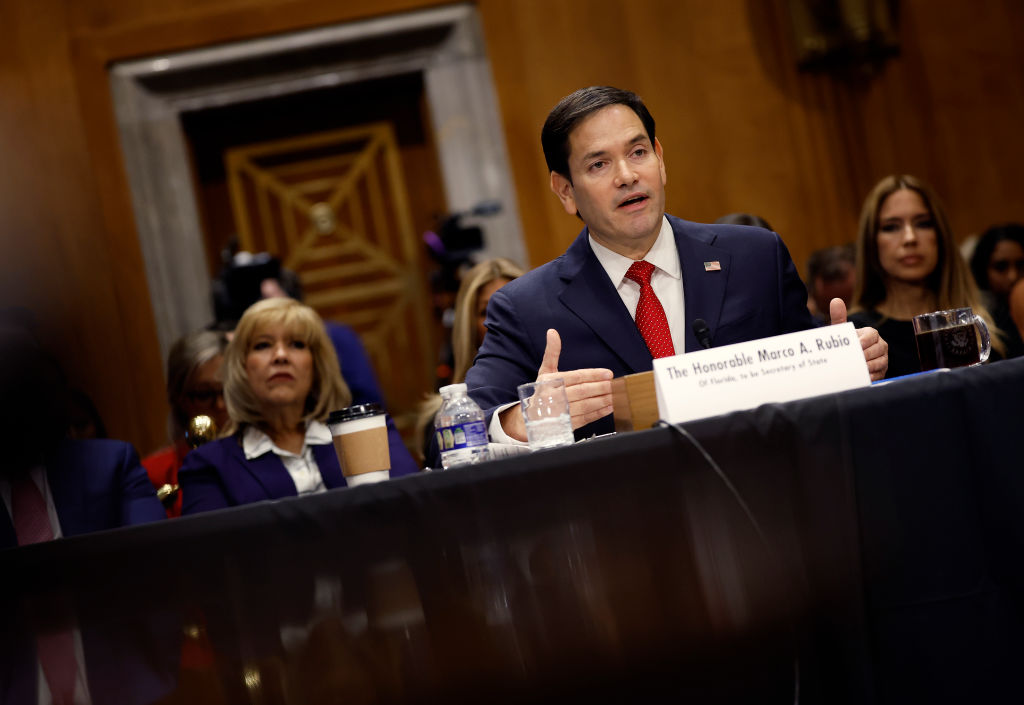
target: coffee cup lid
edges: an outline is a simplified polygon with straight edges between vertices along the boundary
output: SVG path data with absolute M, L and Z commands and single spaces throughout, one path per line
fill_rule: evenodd
M 334 424 L 377 415 L 384 413 L 380 403 L 368 403 L 366 404 L 355 405 L 342 409 L 331 412 L 328 418 L 328 424 Z

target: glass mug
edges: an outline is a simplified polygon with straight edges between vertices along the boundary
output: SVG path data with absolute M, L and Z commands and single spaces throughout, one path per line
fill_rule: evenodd
M 940 368 L 950 368 L 976 365 L 984 362 L 988 359 L 991 349 L 990 333 L 983 319 L 974 313 L 970 307 L 966 307 L 923 314 L 913 317 L 913 324 L 918 352 L 922 371 Z M 979 335 L 981 342 L 980 349 L 978 343 Z

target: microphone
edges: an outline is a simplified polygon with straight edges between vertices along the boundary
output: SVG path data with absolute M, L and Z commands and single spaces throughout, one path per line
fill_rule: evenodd
M 712 342 L 709 328 L 703 319 L 697 318 L 692 322 L 692 331 L 703 349 L 710 349 L 712 346 Z

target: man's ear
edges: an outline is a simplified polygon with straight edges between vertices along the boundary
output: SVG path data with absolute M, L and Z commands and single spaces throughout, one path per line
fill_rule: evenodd
M 655 138 L 654 143 L 654 148 L 660 162 L 660 172 L 663 187 L 667 182 L 667 176 L 662 146 L 658 138 Z
M 554 171 L 550 172 L 550 187 L 554 194 L 558 197 L 562 204 L 564 209 L 568 214 L 573 215 L 577 214 L 577 209 L 575 201 L 574 189 L 570 180 L 565 176 Z

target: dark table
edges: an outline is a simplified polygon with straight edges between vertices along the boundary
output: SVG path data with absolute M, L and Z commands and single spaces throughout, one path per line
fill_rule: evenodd
M 800 702 L 857 703 L 1020 701 L 1024 592 L 1024 475 L 1018 442 L 1024 431 L 1024 360 L 1015 360 L 701 420 L 685 426 L 711 459 L 678 429 L 668 427 L 581 442 L 569 448 L 303 498 L 278 501 L 2 552 L 0 695 L 14 703 L 30 668 L 32 633 L 73 625 L 81 634 L 93 700 L 98 703 L 537 702 L 794 702 L 797 683 Z

